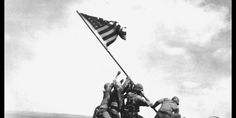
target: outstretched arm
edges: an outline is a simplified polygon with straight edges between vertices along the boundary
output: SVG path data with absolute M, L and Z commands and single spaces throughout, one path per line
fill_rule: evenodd
M 123 101 L 121 91 L 122 90 L 120 82 L 118 82 L 115 80 L 113 80 L 114 86 L 114 90 L 115 88 L 118 99 L 119 109 L 121 109 L 123 105 Z
M 144 99 L 144 97 L 139 95 L 137 95 L 135 99 L 136 99 L 137 103 L 141 106 L 152 106 L 152 103 L 148 100 Z
M 114 83 L 108 83 L 107 86 L 106 86 L 104 91 L 103 92 L 103 98 L 101 104 L 100 103 L 101 106 L 104 105 L 106 106 L 108 103 L 110 99 L 110 97 L 111 91 L 114 85 L 112 84 Z
M 152 108 L 156 108 L 159 104 L 163 103 L 164 99 L 161 99 L 157 101 L 153 104 L 155 105 L 152 105 Z
M 121 89 L 122 93 L 123 93 L 127 92 L 130 88 L 131 89 L 134 83 L 133 82 L 128 76 L 125 81 L 122 85 L 121 87 L 122 91 Z

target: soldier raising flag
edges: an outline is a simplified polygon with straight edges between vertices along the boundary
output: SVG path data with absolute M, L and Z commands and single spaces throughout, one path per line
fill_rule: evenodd
M 121 27 L 116 21 L 108 21 L 101 18 L 96 17 L 87 15 L 88 14 L 79 13 L 77 10 L 77 12 L 82 19 L 95 36 L 100 43 L 116 63 L 124 73 L 126 75 L 126 79 L 124 83 L 123 82 L 123 81 L 118 82 L 116 79 L 114 79 L 112 83 L 106 83 L 104 86 L 103 99 L 100 105 L 96 107 L 95 112 L 94 110 L 93 118 L 141 118 L 143 117 L 138 114 L 139 110 L 139 106 L 151 106 L 156 113 L 157 111 L 157 118 L 169 118 L 167 117 L 162 117 L 158 116 L 161 112 L 155 110 L 156 106 L 162 102 L 157 101 L 154 105 L 144 96 L 143 91 L 143 86 L 140 84 L 135 84 L 124 70 L 112 55 L 107 48 L 110 45 L 115 41 L 118 36 L 124 40 L 126 40 L 126 34 L 125 27 Z M 100 39 L 96 34 L 94 30 L 97 32 L 102 39 L 102 41 Z M 177 111 L 176 113 L 177 117 L 174 118 L 177 118 L 180 116 Z M 120 72 L 118 72 L 115 78 L 120 74 Z M 163 106 L 167 102 L 163 102 Z M 102 43 L 103 40 L 106 43 Z M 126 98 L 126 103 L 125 101 Z
M 96 106 L 93 116 L 93 118 L 121 118 L 121 112 L 123 111 L 124 99 L 124 94 L 126 91 L 130 91 L 131 84 L 132 84 L 130 79 L 128 78 L 126 79 L 124 83 L 123 82 L 123 81 L 118 82 L 117 80 L 117 76 L 118 76 L 120 72 L 119 71 L 112 83 L 106 83 L 104 84 L 103 99 L 101 103 L 97 108 Z
M 152 103 L 148 100 L 147 100 L 142 96 L 144 95 L 143 92 L 143 88 L 142 84 L 138 83 L 136 84 L 135 84 L 133 88 L 128 92 L 126 96 L 127 100 L 126 104 L 124 105 L 124 109 L 122 115 L 123 118 L 143 118 L 142 116 L 137 113 L 140 111 L 139 107 L 142 106 L 152 106 Z

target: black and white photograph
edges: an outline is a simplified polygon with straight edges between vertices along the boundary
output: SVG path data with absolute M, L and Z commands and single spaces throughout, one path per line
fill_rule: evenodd
M 4 0 L 4 117 L 9 118 L 232 118 L 232 18 L 232 0 L 227 0 Z

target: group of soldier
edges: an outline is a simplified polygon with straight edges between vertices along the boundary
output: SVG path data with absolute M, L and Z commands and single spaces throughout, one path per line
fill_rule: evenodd
M 131 77 L 127 77 L 125 80 L 117 81 L 119 80 L 115 79 L 110 83 L 108 83 L 104 84 L 103 98 L 101 104 L 95 108 L 94 115 L 93 113 L 93 118 L 143 118 L 142 116 L 137 113 L 140 111 L 139 107 L 141 106 L 145 106 L 153 108 L 156 112 L 157 113 L 155 117 L 156 118 L 181 118 L 181 116 L 179 113 L 179 106 L 178 108 L 179 102 L 179 98 L 175 96 L 171 99 L 167 98 L 165 98 L 158 100 L 153 104 L 144 96 L 142 84 L 138 83 L 135 84 L 130 78 Z M 155 108 L 160 104 L 161 104 L 161 106 L 157 112 Z

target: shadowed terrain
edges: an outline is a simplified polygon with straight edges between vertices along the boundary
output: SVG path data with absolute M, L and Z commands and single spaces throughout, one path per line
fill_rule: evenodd
M 52 113 L 36 112 L 27 112 L 23 111 L 25 112 L 17 111 L 13 111 L 9 112 L 6 112 L 5 114 L 5 118 L 92 118 L 88 116 L 79 115 L 65 114 L 56 113 Z

